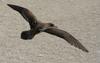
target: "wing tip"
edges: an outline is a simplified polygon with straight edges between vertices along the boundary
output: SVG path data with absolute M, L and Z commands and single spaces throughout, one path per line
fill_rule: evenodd
M 7 4 L 9 6 L 12 4 Z
M 87 53 L 88 53 L 90 52 L 86 49 L 82 50 Z
M 21 12 L 24 8 L 25 10 L 25 8 L 15 5 L 11 4 L 7 4 L 8 6 L 14 10 Z
M 14 5 L 10 4 L 7 4 L 8 6 L 12 8 Z
M 15 10 L 16 8 L 16 6 L 12 4 L 7 4 L 8 6 Z
M 87 53 L 89 53 L 89 49 L 88 51 L 84 46 L 82 48 L 82 45 L 80 49 L 78 46 L 78 48 Z

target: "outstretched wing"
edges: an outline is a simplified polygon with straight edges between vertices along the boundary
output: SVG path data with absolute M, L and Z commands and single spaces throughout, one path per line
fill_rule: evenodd
M 36 17 L 32 14 L 32 12 L 27 9 L 16 5 L 8 4 L 7 3 L 8 6 L 17 11 L 29 22 L 31 28 L 35 26 L 37 22 L 37 21 Z
M 66 41 L 72 45 L 73 45 L 78 48 L 86 52 L 88 52 L 88 50 L 75 38 L 70 34 L 69 33 L 59 29 L 55 28 L 49 28 L 44 31 L 50 34 L 55 35 L 66 40 Z

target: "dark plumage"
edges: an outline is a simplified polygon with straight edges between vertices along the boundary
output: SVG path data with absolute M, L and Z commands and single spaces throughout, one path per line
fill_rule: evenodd
M 88 52 L 88 50 L 75 38 L 70 34 L 68 32 L 58 29 L 54 24 L 50 23 L 43 23 L 37 20 L 36 17 L 31 13 L 33 12 L 31 12 L 27 9 L 16 5 L 8 4 L 7 3 L 8 6 L 17 11 L 24 17 L 29 24 L 30 26 L 30 30 L 26 31 L 23 31 L 21 34 L 21 38 L 25 40 L 31 39 L 37 34 L 41 32 L 45 32 L 59 37 L 64 39 L 70 44 L 86 52 Z

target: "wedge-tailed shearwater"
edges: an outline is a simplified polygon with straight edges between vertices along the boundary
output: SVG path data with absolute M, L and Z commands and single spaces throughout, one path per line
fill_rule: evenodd
M 70 44 L 84 51 L 84 52 L 88 52 L 88 50 L 78 41 L 80 40 L 78 40 L 72 36 L 72 35 L 67 32 L 60 29 L 58 29 L 58 27 L 51 23 L 43 23 L 36 19 L 36 18 L 32 13 L 32 12 L 25 8 L 20 6 L 11 4 L 7 4 L 8 6 L 15 10 L 19 12 L 29 24 L 30 26 L 30 30 L 24 31 L 21 33 L 21 38 L 25 40 L 31 39 L 37 34 L 41 32 L 45 32 L 59 37 L 64 39 L 65 40 Z

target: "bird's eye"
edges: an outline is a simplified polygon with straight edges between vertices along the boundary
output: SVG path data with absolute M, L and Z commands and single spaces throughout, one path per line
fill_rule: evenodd
M 49 24 L 50 26 L 54 26 L 54 24 L 50 23 Z

